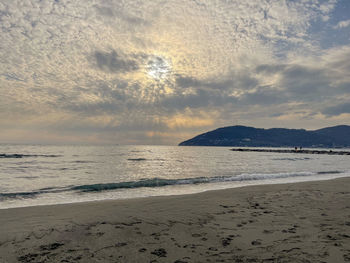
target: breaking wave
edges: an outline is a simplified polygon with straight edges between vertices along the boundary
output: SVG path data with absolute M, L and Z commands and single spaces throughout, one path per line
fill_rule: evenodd
M 297 158 L 274 158 L 271 160 L 284 161 L 298 161 L 308 160 L 312 159 L 308 157 L 299 158 L 295 157 Z
M 76 192 L 80 193 L 93 192 L 98 192 L 121 189 L 128 189 L 146 187 L 150 188 L 157 187 L 161 187 L 175 185 L 189 185 L 214 183 L 229 182 L 236 182 L 260 180 L 279 179 L 293 177 L 297 177 L 332 174 L 339 174 L 344 172 L 338 171 L 322 171 L 317 173 L 309 172 L 281 173 L 269 174 L 245 174 L 230 176 L 203 177 L 199 177 L 178 179 L 165 179 L 161 178 L 143 179 L 138 181 L 134 181 L 110 183 L 90 184 L 57 188 L 45 188 L 30 192 L 4 193 L 0 193 L 0 200 L 18 198 L 32 198 L 42 194 L 65 192 Z

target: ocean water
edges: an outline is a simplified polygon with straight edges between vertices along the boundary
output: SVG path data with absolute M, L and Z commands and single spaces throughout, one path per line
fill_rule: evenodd
M 350 176 L 350 156 L 296 154 L 276 153 L 241 152 L 230 151 L 230 147 L 194 147 L 160 146 L 61 146 L 35 145 L 8 145 L 0 145 L 0 209 L 18 207 L 100 200 L 197 193 L 203 191 L 253 185 L 321 180 Z

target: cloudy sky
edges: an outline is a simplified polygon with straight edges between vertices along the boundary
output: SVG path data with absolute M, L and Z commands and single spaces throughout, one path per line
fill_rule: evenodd
M 132 0 L 0 0 L 0 142 L 19 142 L 143 144 L 176 144 L 197 134 L 219 127 L 239 124 L 264 128 L 278 127 L 315 129 L 338 124 L 350 124 L 350 0 L 342 0 L 154 0 L 150 1 Z

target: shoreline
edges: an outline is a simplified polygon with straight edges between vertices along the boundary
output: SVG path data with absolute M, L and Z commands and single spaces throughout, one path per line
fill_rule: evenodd
M 176 194 L 162 194 L 156 195 L 142 196 L 119 198 L 112 198 L 89 200 L 85 200 L 69 202 L 55 203 L 38 204 L 18 206 L 0 208 L 0 213 L 4 210 L 13 209 L 30 208 L 46 206 L 74 205 L 77 204 L 90 203 L 101 202 L 126 201 L 135 199 L 140 200 L 150 198 L 175 197 L 191 195 L 195 195 L 203 193 L 215 191 L 230 190 L 240 188 L 259 186 L 277 185 L 294 184 L 311 182 L 326 181 L 338 179 L 343 178 L 350 178 L 350 174 L 338 177 L 332 177 L 312 179 L 309 178 L 305 180 L 295 181 L 282 181 L 289 178 L 276 178 L 274 183 L 270 181 L 266 182 L 261 182 L 261 180 L 259 184 L 250 183 L 255 181 L 245 181 L 247 182 L 240 181 L 241 185 L 238 185 L 219 188 L 211 188 L 203 190 L 204 189 L 193 192 L 184 193 Z M 329 174 L 331 175 L 335 173 L 332 171 Z M 226 182 L 220 182 L 223 183 L 230 183 L 230 181 Z M 305 179 L 304 177 L 300 179 Z
M 259 263 L 270 258 L 270 262 L 288 261 L 295 262 L 304 260 L 314 262 L 322 261 L 331 262 L 339 262 L 350 260 L 350 177 L 345 177 L 323 181 L 315 181 L 280 184 L 261 185 L 209 191 L 186 195 L 162 196 L 121 200 L 108 200 L 77 203 L 3 209 L 0 214 L 0 259 L 5 262 L 99 262 L 152 262 L 215 262 L 221 260 L 228 262 L 254 260 Z

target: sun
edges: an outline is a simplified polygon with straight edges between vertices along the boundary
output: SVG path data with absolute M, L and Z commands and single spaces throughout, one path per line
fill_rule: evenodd
M 146 69 L 147 75 L 151 78 L 155 79 L 156 80 L 161 80 L 166 78 L 169 74 L 171 70 L 171 67 L 169 62 L 164 58 L 160 56 L 154 56 L 147 62 Z

